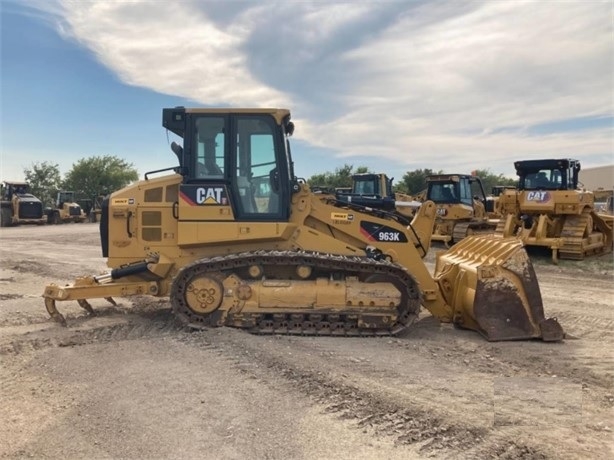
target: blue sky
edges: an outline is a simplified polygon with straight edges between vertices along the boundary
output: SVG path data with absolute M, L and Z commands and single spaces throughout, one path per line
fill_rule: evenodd
M 136 165 L 140 174 L 176 164 L 168 143 L 175 138 L 161 127 L 161 108 L 176 106 L 281 106 L 291 109 L 296 126 L 292 147 L 298 176 L 306 177 L 349 163 L 400 178 L 406 172 L 420 167 L 462 173 L 478 168 L 513 176 L 513 162 L 524 158 L 579 157 L 585 168 L 613 163 L 614 48 L 611 1 L 494 2 L 422 1 L 355 2 L 137 1 L 0 0 L 1 28 L 1 86 L 0 179 L 23 179 L 23 169 L 41 161 L 55 162 L 65 174 L 78 159 L 96 155 L 117 155 Z

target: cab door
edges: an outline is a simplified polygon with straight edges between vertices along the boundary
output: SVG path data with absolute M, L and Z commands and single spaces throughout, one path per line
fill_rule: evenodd
M 183 144 L 189 143 L 190 170 L 185 181 L 180 185 L 177 212 L 180 245 L 184 245 L 278 239 L 285 228 L 279 223 L 289 221 L 289 202 L 287 180 L 278 173 L 280 164 L 285 164 L 284 141 L 280 128 L 269 114 L 238 114 L 222 115 L 212 114 L 194 115 Z

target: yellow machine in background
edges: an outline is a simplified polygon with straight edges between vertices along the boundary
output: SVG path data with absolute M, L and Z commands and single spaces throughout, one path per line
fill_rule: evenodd
M 79 204 L 75 202 L 74 192 L 70 191 L 58 191 L 56 202 L 56 207 L 51 209 L 46 209 L 48 224 L 58 224 L 71 222 L 80 223 L 87 221 L 87 216 Z
M 440 174 L 427 176 L 426 200 L 432 200 L 437 206 L 437 217 L 434 226 L 432 240 L 442 242 L 447 245 L 458 242 L 469 235 L 478 234 L 493 234 L 497 226 L 497 222 L 489 219 L 486 212 L 487 199 L 480 178 L 476 176 L 460 174 Z
M 58 301 L 76 300 L 87 311 L 94 313 L 88 299 L 136 295 L 169 296 L 173 312 L 184 324 L 196 328 L 222 326 L 239 327 L 255 333 L 358 336 L 391 335 L 406 329 L 417 317 L 422 305 L 441 320 L 481 332 L 488 340 L 530 339 L 561 340 L 565 334 L 556 319 L 546 319 L 535 273 L 521 242 L 517 238 L 469 237 L 449 251 L 438 255 L 434 277 L 421 259 L 428 253 L 436 206 L 427 200 L 409 223 L 397 213 L 363 207 L 359 210 L 337 200 L 334 195 L 314 193 L 294 175 L 289 139 L 294 129 L 288 109 L 188 109 L 181 107 L 163 109 L 163 126 L 184 140 L 181 146 L 173 142 L 171 146 L 180 161 L 171 174 L 143 180 L 114 193 L 103 203 L 100 228 L 102 249 L 111 271 L 105 275 L 79 277 L 71 286 L 47 285 L 43 294 L 47 311 L 57 322 L 67 323 L 55 306 Z
M 609 228 L 614 228 L 614 190 L 605 190 L 601 188 L 593 191 L 594 196 L 595 200 L 595 207 L 598 217 L 604 221 Z
M 593 190 L 596 212 L 604 214 L 614 215 L 614 190 L 610 189 L 608 190 L 600 188 L 601 189 Z
M 497 234 L 504 237 L 516 235 L 527 245 L 549 247 L 552 251 L 552 259 L 556 263 L 559 258 L 580 260 L 589 255 L 612 251 L 612 228 L 603 217 L 595 212 L 593 192 L 578 189 L 578 174 L 581 167 L 579 161 L 571 159 L 545 159 L 539 160 L 516 161 L 515 165 L 519 180 L 518 190 L 506 190 L 499 199 L 503 216 L 497 229 Z
M 0 202 L 0 227 L 6 227 L 14 225 L 27 224 L 32 224 L 41 225 L 46 223 L 47 219 L 44 213 L 42 202 L 36 197 L 29 192 L 29 184 L 25 182 L 19 182 L 5 181 L 2 186 L 2 196 Z
M 507 190 L 514 190 L 517 188 L 513 186 L 503 185 L 496 185 L 491 187 L 491 194 L 487 196 L 484 204 L 486 213 L 486 215 L 490 221 L 498 221 L 502 216 L 501 203 L 500 205 L 499 197 Z
M 393 191 L 393 178 L 389 178 L 385 173 L 359 173 L 352 175 L 352 187 L 344 190 L 336 190 L 336 199 L 340 202 L 358 209 L 364 208 L 370 210 L 378 209 L 397 213 L 406 218 L 412 218 L 424 199 L 424 195 L 413 196 Z

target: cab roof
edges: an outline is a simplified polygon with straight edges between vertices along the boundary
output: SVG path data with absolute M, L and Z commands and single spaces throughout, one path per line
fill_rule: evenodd
M 554 169 L 574 167 L 580 168 L 580 164 L 579 160 L 566 158 L 568 159 L 544 159 L 530 160 L 516 161 L 514 164 L 516 170 L 523 170 Z

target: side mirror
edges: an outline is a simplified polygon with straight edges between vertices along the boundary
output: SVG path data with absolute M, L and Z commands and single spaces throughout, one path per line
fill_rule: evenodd
M 182 164 L 183 148 L 175 142 L 173 141 L 171 144 L 171 148 L 178 158 L 179 162 L 179 164 Z
M 285 125 L 285 129 L 286 133 L 288 136 L 292 136 L 294 131 L 295 127 L 294 123 L 290 121 Z

